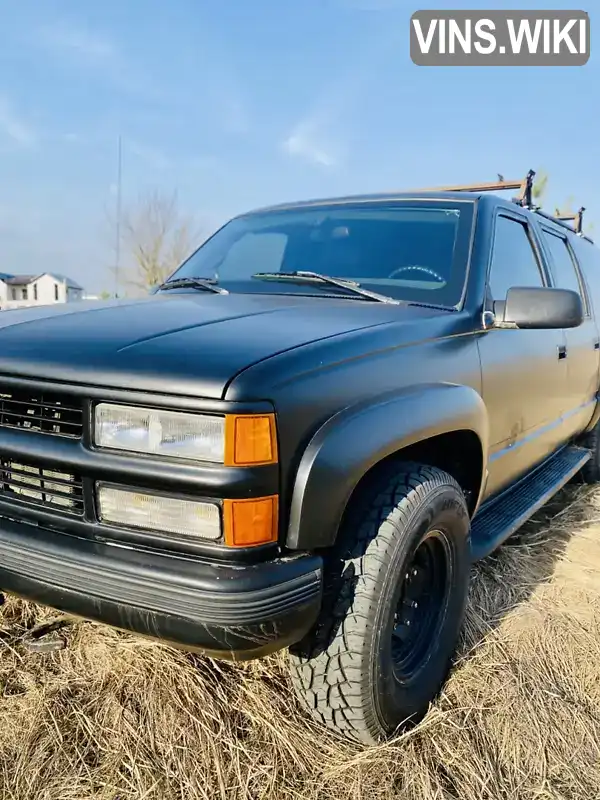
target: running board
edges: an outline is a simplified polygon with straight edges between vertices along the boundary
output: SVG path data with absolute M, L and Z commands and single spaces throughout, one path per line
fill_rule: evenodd
M 489 555 L 509 537 L 513 534 L 567 483 L 585 464 L 592 457 L 589 450 L 576 446 L 569 446 L 547 460 L 543 464 L 489 504 L 484 506 L 474 517 L 471 528 L 471 549 L 473 561 L 477 561 Z

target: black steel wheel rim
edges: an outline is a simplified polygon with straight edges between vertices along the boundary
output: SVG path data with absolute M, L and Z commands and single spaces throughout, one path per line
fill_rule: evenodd
M 451 556 L 447 538 L 441 531 L 433 530 L 428 532 L 414 551 L 403 577 L 399 598 L 394 617 L 392 633 L 392 657 L 395 676 L 402 683 L 410 682 L 427 662 L 430 653 L 434 646 L 444 619 L 451 571 Z

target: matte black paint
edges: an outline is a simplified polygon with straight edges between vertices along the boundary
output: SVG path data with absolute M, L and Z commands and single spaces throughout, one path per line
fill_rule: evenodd
M 471 387 L 449 384 L 419 384 L 385 398 L 375 405 L 367 401 L 342 411 L 322 426 L 307 447 L 301 462 L 292 499 L 287 546 L 311 549 L 330 546 L 335 542 L 339 521 L 354 489 L 366 472 L 389 455 L 426 437 L 458 430 L 469 430 L 476 434 L 485 447 L 488 425 L 486 409 L 479 394 Z
M 139 557 L 173 558 L 164 551 L 187 553 L 194 570 L 209 562 L 234 560 L 243 575 L 256 561 L 279 566 L 277 547 L 231 552 L 219 545 L 174 543 L 166 539 L 100 525 L 92 503 L 92 483 L 100 478 L 156 491 L 163 490 L 204 498 L 247 497 L 280 493 L 279 552 L 317 550 L 332 544 L 351 490 L 378 460 L 411 444 L 447 432 L 471 431 L 478 438 L 483 456 L 475 512 L 578 436 L 598 417 L 600 274 L 583 261 L 598 260 L 596 248 L 569 232 L 568 239 L 580 262 L 590 310 L 582 325 L 575 328 L 542 330 L 506 329 L 490 326 L 486 284 L 495 219 L 500 210 L 527 221 L 545 267 L 547 285 L 552 285 L 549 258 L 540 237 L 541 218 L 493 196 L 443 193 L 419 197 L 422 202 L 440 198 L 473 203 L 476 209 L 464 301 L 455 309 L 398 306 L 319 294 L 312 297 L 284 293 L 285 287 L 272 285 L 273 294 L 208 294 L 185 289 L 159 293 L 143 300 L 57 306 L 0 313 L 0 383 L 60 384 L 61 390 L 83 396 L 87 405 L 85 432 L 81 442 L 0 428 L 0 454 L 70 469 L 83 475 L 87 511 L 84 520 L 69 520 L 46 511 L 0 500 L 0 517 L 23 521 L 11 533 L 26 537 L 36 525 L 52 529 L 72 549 L 76 541 L 100 547 L 103 539 L 132 545 Z M 240 470 L 96 451 L 91 444 L 92 404 L 101 400 L 212 413 L 277 412 L 279 466 Z M 11 574 L 12 590 L 117 624 L 151 634 L 151 623 L 129 618 L 129 609 L 106 599 L 92 600 Z M 194 635 L 167 617 L 161 621 L 161 634 L 189 645 Z M 399 195 L 361 198 L 362 203 L 416 198 Z M 545 219 L 543 225 L 565 233 L 565 228 Z
M 230 658 L 254 657 L 267 654 L 287 642 L 300 638 L 314 622 L 320 606 L 322 590 L 322 560 L 316 556 L 283 559 L 243 569 L 137 552 L 86 541 L 0 518 L 0 585 L 5 589 L 67 612 L 102 621 L 124 628 Z
M 388 307 L 363 300 L 354 302 L 279 295 L 238 294 L 218 295 L 174 290 L 135 301 L 96 303 L 78 303 L 76 311 L 67 306 L 13 310 L 0 314 L 0 373 L 63 382 L 70 382 L 118 389 L 156 392 L 158 388 L 168 394 L 220 399 L 229 381 L 241 370 L 254 363 L 310 342 L 389 322 L 395 317 L 381 312 Z

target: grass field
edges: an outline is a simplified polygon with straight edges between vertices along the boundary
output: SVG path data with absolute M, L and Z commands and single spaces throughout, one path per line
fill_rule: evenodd
M 380 748 L 366 749 L 338 740 L 315 726 L 300 713 L 288 684 L 283 657 L 239 666 L 203 660 L 85 622 L 68 629 L 68 649 L 48 655 L 29 654 L 18 642 L 24 630 L 50 613 L 10 599 L 0 613 L 0 800 L 175 800 L 203 798 L 275 798 L 453 800 L 599 798 L 600 792 L 600 492 L 570 486 L 514 539 L 475 571 L 466 626 L 455 667 L 442 695 L 418 728 Z

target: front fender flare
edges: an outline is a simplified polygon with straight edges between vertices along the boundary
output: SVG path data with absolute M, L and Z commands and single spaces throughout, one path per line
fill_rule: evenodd
M 414 386 L 390 396 L 347 408 L 330 418 L 314 435 L 301 458 L 293 488 L 286 544 L 288 548 L 310 550 L 330 546 L 334 543 L 344 510 L 354 490 L 363 476 L 379 462 L 403 448 L 441 434 L 462 430 L 473 431 L 478 437 L 482 446 L 484 465 L 487 461 L 488 435 L 487 411 L 480 395 L 472 387 L 446 383 Z

